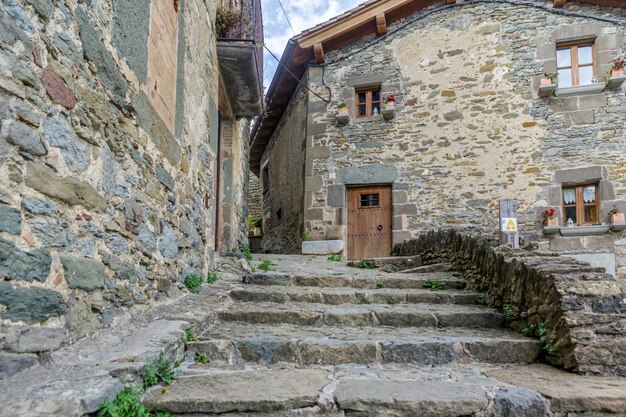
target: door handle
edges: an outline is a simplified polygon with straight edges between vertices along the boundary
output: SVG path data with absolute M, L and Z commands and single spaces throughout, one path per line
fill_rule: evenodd
M 377 228 L 378 231 L 382 231 L 383 230 L 383 226 L 382 225 L 378 225 Z

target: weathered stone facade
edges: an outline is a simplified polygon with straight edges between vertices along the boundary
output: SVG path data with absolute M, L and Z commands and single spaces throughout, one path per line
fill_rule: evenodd
M 12 334 L 13 324 L 43 325 L 75 339 L 96 331 L 130 308 L 180 293 L 184 276 L 193 270 L 205 276 L 212 267 L 217 235 L 229 249 L 245 239 L 248 119 L 228 115 L 228 100 L 221 104 L 220 77 L 214 25 L 217 3 L 197 0 L 108 2 L 6 0 L 0 7 L 0 111 L 2 122 L 0 145 L 0 315 L 6 327 L 0 333 Z M 218 146 L 222 146 L 222 206 L 217 209 Z M 216 233 L 216 213 L 222 211 L 221 235 Z M 223 142 L 228 129 L 228 145 Z
M 383 37 L 371 34 L 325 54 L 323 64 L 309 66 L 303 79 L 315 94 L 309 91 L 305 169 L 304 222 L 300 227 L 321 238 L 339 228 L 346 237 L 346 185 L 391 184 L 393 188 L 393 243 L 402 242 L 423 232 L 445 226 L 497 234 L 499 199 L 516 199 L 523 241 L 541 240 L 543 245 L 577 255 L 601 252 L 613 257 L 602 264 L 626 277 L 623 233 L 608 231 L 600 237 L 544 237 L 539 214 L 545 207 L 554 207 L 562 219 L 560 189 L 566 182 L 560 181 L 556 171 L 593 166 L 606 174 L 587 179 L 599 184 L 601 223 L 608 224 L 607 213 L 614 203 L 624 211 L 626 182 L 624 157 L 626 112 L 625 87 L 615 91 L 604 86 L 609 60 L 626 54 L 624 9 L 567 2 L 563 9 L 553 9 L 551 2 L 540 1 L 520 3 L 484 1 L 451 5 L 436 4 L 391 24 Z M 555 97 L 538 97 L 539 79 L 543 73 L 556 71 L 556 42 L 594 39 L 598 82 L 590 92 L 562 88 Z M 363 118 L 355 118 L 355 89 L 360 87 L 380 84 L 382 95 L 395 94 L 396 117 L 387 121 L 380 115 Z M 346 126 L 335 121 L 337 103 L 346 103 L 352 119 Z M 274 157 L 275 149 L 268 148 L 263 160 Z

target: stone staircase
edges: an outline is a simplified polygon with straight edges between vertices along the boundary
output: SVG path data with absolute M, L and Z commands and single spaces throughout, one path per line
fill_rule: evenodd
M 503 329 L 504 318 L 497 310 L 480 305 L 481 295 L 461 289 L 464 283 L 444 266 L 440 270 L 411 275 L 342 267 L 300 271 L 297 260 L 282 272 L 254 273 L 245 276 L 243 285 L 229 290 L 234 306 L 218 313 L 218 321 L 187 346 L 188 356 L 205 355 L 209 363 L 189 365 L 184 375 L 166 390 L 156 388 L 148 392 L 144 402 L 153 409 L 179 415 L 288 416 L 543 416 L 549 408 L 548 401 L 532 389 L 510 385 L 487 374 L 520 366 L 530 369 L 541 354 L 541 342 Z M 429 280 L 443 282 L 444 290 L 433 291 L 423 286 Z

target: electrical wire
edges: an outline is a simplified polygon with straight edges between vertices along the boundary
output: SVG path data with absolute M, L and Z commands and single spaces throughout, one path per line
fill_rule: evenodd
M 263 45 L 263 46 L 271 55 L 278 63 L 281 67 L 285 70 L 302 86 L 310 92 L 322 100 L 327 103 L 330 103 L 330 100 L 327 99 L 322 97 L 318 94 L 312 90 L 305 84 L 301 82 L 300 77 L 297 76 L 283 64 L 282 63 L 279 58 L 277 58 L 275 54 L 264 44 Z
M 280 6 L 287 21 L 291 29 L 293 34 L 296 35 L 296 33 L 294 29 L 286 12 L 281 0 L 278 0 Z

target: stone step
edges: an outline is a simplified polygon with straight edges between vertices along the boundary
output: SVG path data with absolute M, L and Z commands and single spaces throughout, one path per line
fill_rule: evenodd
M 444 304 L 479 304 L 482 294 L 457 290 L 433 291 L 426 289 L 400 289 L 388 288 L 366 289 L 319 287 L 287 287 L 278 292 L 273 287 L 248 285 L 242 288 L 236 288 L 230 291 L 230 295 L 234 300 L 244 302 L 271 302 L 278 303 L 301 302 L 337 305 L 338 304 L 356 304 L 366 299 L 373 303 L 380 304 L 416 304 L 421 303 Z
M 541 350 L 541 343 L 535 339 L 523 337 L 506 331 L 490 329 L 446 329 L 426 328 L 422 329 L 378 327 L 367 328 L 325 327 L 314 327 L 302 328 L 287 325 L 277 326 L 266 326 L 226 323 L 223 327 L 207 331 L 198 341 L 188 343 L 187 349 L 194 353 L 206 355 L 209 361 L 220 361 L 233 364 L 244 363 L 270 363 L 287 362 L 303 366 L 317 364 L 323 365 L 389 363 L 412 363 L 425 366 L 452 363 L 480 362 L 485 363 L 529 363 L 536 360 Z
M 400 304 L 396 305 L 376 304 L 365 304 L 355 305 L 345 304 L 336 306 L 308 303 L 297 303 L 283 304 L 263 302 L 261 303 L 244 303 L 236 305 L 232 308 L 218 313 L 218 318 L 225 322 L 244 322 L 258 324 L 288 324 L 304 326 L 383 326 L 406 327 L 435 327 L 496 328 L 501 326 L 503 322 L 503 317 L 500 313 L 493 309 L 481 306 L 469 306 L 450 304 Z
M 426 281 L 441 281 L 445 289 L 464 289 L 465 281 L 456 277 L 450 273 L 427 273 L 415 274 L 374 272 L 368 271 L 350 274 L 346 273 L 310 275 L 294 275 L 284 272 L 260 272 L 244 274 L 243 282 L 247 284 L 266 285 L 321 287 L 376 288 L 379 283 L 384 283 L 388 288 L 409 289 L 424 289 Z
M 168 412 L 178 415 L 225 415 L 254 417 L 321 416 L 425 416 L 438 417 L 487 415 L 484 410 L 496 411 L 494 415 L 521 416 L 548 416 L 551 403 L 537 392 L 528 388 L 506 385 L 497 379 L 484 376 L 478 370 L 459 367 L 444 368 L 386 367 L 318 367 L 299 369 L 282 366 L 258 366 L 227 370 L 199 365 L 190 376 L 179 378 L 164 392 L 159 386 L 149 390 L 143 404 L 156 411 Z M 611 399 L 620 394 L 611 392 Z

